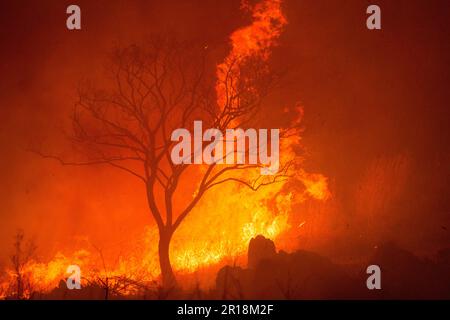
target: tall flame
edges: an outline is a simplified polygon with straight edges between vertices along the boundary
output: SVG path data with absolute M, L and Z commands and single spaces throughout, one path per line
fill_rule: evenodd
M 256 57 L 263 60 L 269 59 L 271 49 L 277 42 L 287 22 L 281 8 L 282 0 L 264 0 L 252 7 L 245 1 L 242 2 L 242 9 L 251 10 L 253 21 L 250 25 L 237 30 L 231 34 L 230 38 L 231 42 L 231 49 L 228 55 L 224 60 L 217 68 L 217 84 L 216 89 L 218 100 L 218 106 L 224 106 L 227 94 L 227 89 L 234 87 L 228 84 L 231 81 L 227 76 L 230 64 L 235 66 L 238 64 L 232 64 L 233 61 L 239 61 L 251 57 Z M 230 70 L 232 72 L 237 70 Z

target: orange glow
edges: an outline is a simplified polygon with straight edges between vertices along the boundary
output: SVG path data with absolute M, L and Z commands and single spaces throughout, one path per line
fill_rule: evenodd
M 218 83 L 216 88 L 219 106 L 224 106 L 226 103 L 226 98 L 234 94 L 229 92 L 233 87 L 232 78 L 227 76 L 227 72 L 238 72 L 237 67 L 238 62 L 250 57 L 256 57 L 263 60 L 267 60 L 270 55 L 270 49 L 275 45 L 277 40 L 281 34 L 287 21 L 281 9 L 282 0 L 263 0 L 252 8 L 244 2 L 242 8 L 252 10 L 253 21 L 251 25 L 247 26 L 236 31 L 230 36 L 231 44 L 231 49 L 228 55 L 222 63 L 217 66 L 217 73 Z M 228 68 L 231 64 L 235 68 Z
M 292 179 L 273 184 L 260 189 L 256 192 L 237 184 L 223 184 L 216 193 L 206 195 L 193 210 L 176 232 L 172 241 L 170 255 L 174 270 L 178 273 L 191 273 L 203 267 L 223 264 L 237 259 L 246 253 L 250 239 L 258 235 L 262 235 L 275 241 L 282 234 L 291 228 L 289 218 L 292 213 L 292 206 L 311 198 L 319 200 L 327 200 L 330 195 L 327 184 L 327 178 L 320 174 L 311 174 L 299 168 Z M 67 277 L 66 271 L 67 265 L 78 264 L 82 270 L 83 284 L 92 283 L 97 278 L 126 276 L 131 279 L 148 281 L 156 280 L 160 274 L 157 249 L 158 235 L 156 228 L 149 226 L 131 253 L 126 255 L 115 254 L 119 257 L 119 261 L 103 266 L 98 254 L 90 248 L 85 248 L 70 255 L 59 253 L 48 263 L 30 262 L 26 267 L 26 272 L 39 291 L 46 292 L 58 286 L 59 281 Z M 263 0 L 251 9 L 253 23 L 234 32 L 230 35 L 231 49 L 224 61 L 218 65 L 216 74 L 218 79 L 216 89 L 218 104 L 224 105 L 225 94 L 227 80 L 223 71 L 225 65 L 232 61 L 253 57 L 265 60 L 269 58 L 271 49 L 276 43 L 287 23 L 286 18 L 281 9 L 281 0 Z M 281 142 L 280 149 L 281 161 L 298 158 L 294 149 L 300 145 L 301 140 L 298 135 L 293 135 Z M 286 190 L 285 186 L 290 180 L 304 186 L 304 192 L 294 193 Z M 300 121 L 303 110 L 298 107 L 296 122 Z M 12 282 L 14 275 L 9 271 L 8 282 Z M 247 179 L 252 173 L 242 172 Z M 283 249 L 283 243 L 277 243 L 277 247 Z M 124 293 L 134 293 L 131 289 Z

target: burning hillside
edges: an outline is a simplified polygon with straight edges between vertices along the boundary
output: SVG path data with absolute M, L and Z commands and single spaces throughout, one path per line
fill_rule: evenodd
M 140 288 L 138 284 L 151 284 L 162 276 L 163 286 L 174 281 L 172 274 L 189 274 L 201 269 L 231 261 L 238 262 L 246 251 L 249 241 L 258 234 L 276 241 L 279 236 L 291 228 L 289 223 L 293 204 L 300 203 L 309 198 L 325 201 L 329 196 L 326 178 L 320 174 L 308 174 L 302 167 L 302 159 L 297 150 L 301 148 L 300 123 L 303 112 L 301 108 L 293 108 L 297 114 L 288 129 L 281 129 L 280 156 L 276 166 L 282 165 L 282 174 L 270 178 L 258 175 L 260 165 L 202 165 L 187 174 L 187 182 L 178 184 L 185 165 L 175 166 L 169 163 L 157 164 L 172 147 L 167 142 L 165 121 L 176 104 L 184 104 L 185 93 L 170 92 L 167 99 L 165 90 L 185 89 L 186 78 L 174 79 L 169 88 L 163 86 L 166 70 L 159 56 L 165 53 L 155 46 L 155 55 L 148 58 L 132 47 L 118 52 L 115 58 L 119 63 L 116 75 L 119 87 L 118 95 L 110 95 L 100 92 L 94 95 L 86 95 L 80 98 L 79 107 L 93 118 L 87 125 L 83 122 L 85 114 L 74 112 L 75 140 L 91 148 L 100 146 L 108 148 L 97 152 L 84 162 L 73 162 L 54 157 L 65 165 L 108 164 L 131 173 L 145 182 L 150 211 L 157 225 L 145 227 L 142 238 L 126 252 L 108 252 L 108 258 L 103 250 L 90 245 L 89 241 L 75 253 L 59 253 L 51 260 L 45 263 L 29 259 L 20 263 L 19 270 L 10 270 L 3 283 L 4 293 L 10 291 L 9 286 L 26 279 L 28 284 L 14 294 L 29 297 L 34 292 L 49 292 L 65 279 L 68 265 L 76 265 L 81 268 L 83 285 L 93 284 L 111 287 L 122 294 L 133 294 Z M 251 15 L 252 23 L 233 32 L 230 37 L 230 50 L 223 62 L 217 64 L 215 91 L 216 116 L 211 120 L 221 129 L 241 125 L 255 112 L 261 97 L 260 82 L 270 74 L 269 64 L 271 52 L 287 24 L 280 0 L 264 0 L 252 6 L 244 1 L 242 8 Z M 202 102 L 199 95 L 188 102 L 189 106 L 183 111 L 182 124 L 190 116 L 195 116 L 200 111 L 191 105 Z M 144 162 L 144 171 L 138 171 L 135 164 L 128 163 L 135 160 Z M 301 186 L 295 193 L 285 187 L 288 182 Z M 187 83 L 188 93 L 196 90 L 197 83 Z M 179 57 L 169 52 L 166 57 L 176 63 Z M 158 109 L 160 119 L 151 117 L 152 108 Z M 119 124 L 119 111 L 129 123 Z M 254 62 L 260 70 L 250 69 L 246 67 Z M 171 49 L 173 44 L 164 42 L 163 47 Z M 147 64 L 146 59 L 154 59 L 154 64 Z M 187 209 L 180 209 L 185 202 L 189 203 Z M 113 112 L 107 102 L 118 108 Z M 98 121 L 102 127 L 92 130 Z M 146 96 L 153 96 L 152 106 Z M 148 152 L 152 147 L 155 151 L 154 156 Z M 120 82 L 124 73 L 127 82 Z M 178 100 L 171 100 L 171 95 L 176 95 Z M 132 155 L 126 155 L 123 150 L 130 151 Z M 231 178 L 229 171 L 237 171 Z M 148 84 L 154 78 L 154 84 Z M 162 147 L 153 146 L 162 143 Z M 218 184 L 214 190 L 208 190 Z

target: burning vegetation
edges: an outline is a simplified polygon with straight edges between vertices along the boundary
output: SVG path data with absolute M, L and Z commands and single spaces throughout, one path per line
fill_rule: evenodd
M 448 64 L 449 6 L 444 0 L 430 5 L 418 0 L 385 3 L 378 9 L 396 14 L 383 16 L 383 29 L 368 29 L 366 6 L 330 1 L 235 0 L 205 2 L 200 6 L 184 1 L 112 1 L 103 7 L 88 1 L 77 9 L 85 18 L 77 30 L 64 26 L 65 4 L 43 1 L 24 10 L 20 1 L 5 2 L 1 67 L 8 76 L 0 78 L 2 98 L 0 140 L 2 151 L 1 218 L 0 299 L 333 299 L 410 299 L 450 298 L 449 151 Z
M 60 281 L 68 276 L 66 272 L 69 265 L 78 265 L 82 273 L 82 285 L 97 287 L 103 290 L 106 299 L 110 295 L 134 295 L 160 288 L 162 296 L 177 286 L 177 277 L 194 273 L 211 268 L 215 270 L 226 263 L 242 264 L 250 240 L 260 234 L 275 241 L 293 226 L 289 223 L 293 205 L 311 198 L 321 201 L 327 200 L 330 196 L 325 175 L 307 173 L 302 166 L 303 160 L 298 151 L 301 147 L 301 108 L 292 108 L 297 116 L 280 130 L 279 169 L 273 176 L 261 175 L 262 163 L 203 164 L 199 165 L 173 164 L 170 160 L 170 153 L 174 146 L 169 134 L 176 128 L 188 128 L 196 119 L 223 132 L 228 128 L 248 128 L 261 126 L 260 105 L 278 78 L 269 66 L 271 51 L 276 45 L 287 23 L 280 0 L 263 0 L 254 5 L 244 2 L 242 8 L 252 16 L 252 23 L 231 33 L 229 54 L 219 63 L 209 61 L 207 47 L 191 45 L 169 37 L 154 37 L 144 46 L 132 46 L 115 49 L 112 56 L 111 85 L 100 89 L 90 85 L 83 85 L 80 90 L 79 100 L 72 116 L 74 153 L 71 158 L 51 155 L 41 150 L 35 151 L 41 156 L 58 160 L 62 165 L 108 165 L 132 175 L 143 183 L 147 198 L 149 214 L 153 217 L 154 225 L 145 227 L 142 238 L 125 254 L 116 252 L 111 255 L 116 259 L 106 258 L 102 250 L 85 241 L 84 246 L 74 253 L 59 253 L 49 262 L 39 262 L 30 255 L 18 259 L 23 254 L 19 243 L 14 260 L 14 269 L 9 271 L 2 284 L 4 295 L 13 295 L 19 298 L 32 298 L 34 294 L 49 292 L 60 286 Z M 286 187 L 288 183 L 300 186 L 295 193 Z

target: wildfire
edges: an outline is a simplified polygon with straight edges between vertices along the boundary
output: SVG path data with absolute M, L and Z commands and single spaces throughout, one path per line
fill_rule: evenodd
M 252 24 L 233 32 L 230 37 L 231 43 L 231 49 L 228 55 L 222 63 L 217 66 L 217 84 L 216 88 L 218 103 L 219 107 L 225 105 L 227 97 L 232 96 L 229 91 L 234 87 L 233 79 L 240 77 L 229 77 L 227 73 L 231 72 L 238 73 L 238 62 L 251 57 L 256 57 L 264 61 L 268 59 L 270 55 L 271 49 L 276 43 L 284 28 L 287 23 L 287 20 L 284 15 L 281 8 L 282 0 L 264 0 L 252 7 L 245 1 L 242 2 L 242 9 L 251 10 L 253 20 Z M 228 68 L 231 64 L 235 68 Z
M 245 254 L 250 239 L 259 234 L 275 240 L 282 233 L 290 228 L 289 221 L 292 205 L 311 197 L 320 200 L 326 200 L 329 196 L 326 178 L 320 174 L 311 174 L 299 169 L 294 179 L 304 186 L 304 192 L 297 194 L 286 191 L 286 181 L 270 185 L 255 192 L 237 184 L 224 184 L 217 195 L 207 195 L 202 199 L 176 232 L 172 241 L 170 254 L 173 266 L 177 273 L 186 273 L 193 272 L 202 267 L 221 263 L 228 259 L 233 259 Z M 31 261 L 26 267 L 25 273 L 30 275 L 30 280 L 38 291 L 46 292 L 58 286 L 59 281 L 67 277 L 66 267 L 75 263 L 81 267 L 84 283 L 94 283 L 96 279 L 108 279 L 112 280 L 124 275 L 129 279 L 150 281 L 155 279 L 160 275 L 157 249 L 158 235 L 156 229 L 148 226 L 141 240 L 130 254 L 120 257 L 119 261 L 110 267 L 103 262 L 93 250 L 81 250 L 68 257 L 60 253 L 47 263 L 39 263 Z M 231 49 L 224 61 L 217 66 L 217 84 L 216 89 L 218 104 L 223 105 L 226 98 L 227 82 L 224 65 L 233 61 L 254 57 L 265 60 L 269 58 L 271 50 L 276 44 L 287 22 L 281 8 L 281 0 L 264 0 L 252 7 L 244 2 L 243 8 L 251 10 L 253 21 L 250 25 L 233 32 L 230 37 Z M 301 142 L 299 136 L 292 136 L 280 145 L 280 155 L 285 159 L 297 156 L 293 148 Z M 7 277 L 14 282 L 14 274 L 10 272 Z M 303 110 L 298 109 L 299 118 Z

